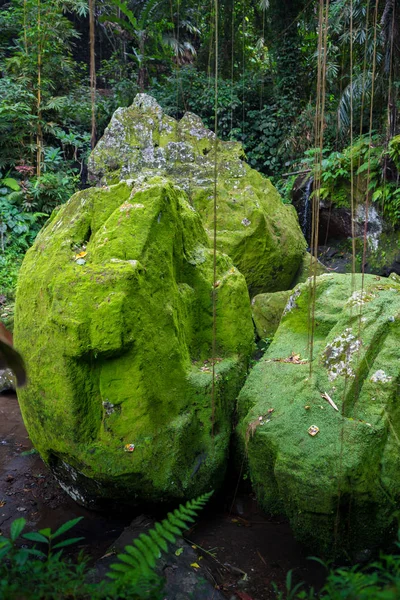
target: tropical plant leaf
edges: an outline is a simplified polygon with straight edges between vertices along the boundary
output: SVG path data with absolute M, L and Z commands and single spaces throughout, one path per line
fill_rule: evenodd
M 23 518 L 19 518 L 14 521 L 11 525 L 10 530 L 10 537 L 12 541 L 14 541 L 18 538 L 25 526 L 26 522 L 27 521 Z
M 47 538 L 38 532 L 30 532 L 22 535 L 22 537 L 31 541 L 37 542 L 44 543 L 48 544 L 49 542 L 48 538 Z
M 75 537 L 77 538 L 73 538 L 67 539 L 54 545 L 52 549 L 63 548 L 70 545 L 71 545 L 80 541 L 84 539 L 83 537 Z
M 81 521 L 83 517 L 79 517 L 65 523 L 57 529 L 55 533 L 51 535 L 53 539 L 63 534 L 68 531 Z

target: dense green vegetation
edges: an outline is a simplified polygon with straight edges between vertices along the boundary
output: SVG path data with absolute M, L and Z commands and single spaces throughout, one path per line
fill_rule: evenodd
M 221 138 L 241 140 L 250 164 L 272 178 L 289 202 L 293 178 L 281 177 L 286 172 L 313 168 L 317 87 L 318 36 L 318 8 L 311 1 L 223 0 L 219 3 L 216 33 L 215 7 L 190 0 L 169 3 L 158 0 L 99 0 L 94 8 L 97 91 L 94 96 L 97 140 L 116 107 L 129 105 L 137 91 L 149 91 L 173 117 L 181 116 L 187 109 L 200 115 L 207 126 L 214 127 L 215 80 L 218 76 L 218 131 Z M 89 7 L 86 0 L 11 0 L 0 5 L 0 290 L 12 297 L 18 263 L 52 209 L 86 184 L 86 164 L 92 132 L 92 110 L 89 73 Z M 329 11 L 329 27 L 327 40 L 324 133 L 323 195 L 341 206 L 349 201 L 338 182 L 348 182 L 351 164 L 358 178 L 371 170 L 371 200 L 380 202 L 393 224 L 400 220 L 400 198 L 397 186 L 399 161 L 398 114 L 398 90 L 400 82 L 400 36 L 396 13 L 400 8 L 398 0 L 353 0 L 331 0 Z M 370 124 L 373 131 L 372 145 L 369 139 Z

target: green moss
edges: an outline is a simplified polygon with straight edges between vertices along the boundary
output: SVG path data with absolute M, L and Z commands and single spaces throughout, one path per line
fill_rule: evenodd
M 93 180 L 104 185 L 122 180 L 134 180 L 140 184 L 156 175 L 166 176 L 186 191 L 192 205 L 200 215 L 209 237 L 213 239 L 214 221 L 214 184 L 215 166 L 217 173 L 217 246 L 220 251 L 229 255 L 240 272 L 244 274 L 251 294 L 288 289 L 300 265 L 306 246 L 294 208 L 284 205 L 280 196 L 270 181 L 243 162 L 244 154 L 240 143 L 216 140 L 214 133 L 206 129 L 200 119 L 189 112 L 178 122 L 164 114 L 155 100 L 144 94 L 138 94 L 131 107 L 117 110 L 108 128 L 89 159 L 89 168 Z
M 40 234 L 22 264 L 17 294 L 15 344 L 26 359 L 30 384 L 18 392 L 23 416 L 34 445 L 72 496 L 87 504 L 109 498 L 130 503 L 185 498 L 219 485 L 225 470 L 235 398 L 244 378 L 254 341 L 249 298 L 244 279 L 226 255 L 217 253 L 217 350 L 220 360 L 216 366 L 214 437 L 212 433 L 212 374 L 204 362 L 212 357 L 213 254 L 198 214 L 191 209 L 184 192 L 157 178 L 138 188 L 127 182 L 105 188 L 89 189 L 74 195 Z M 76 252 L 85 246 L 85 256 L 77 261 Z M 125 444 L 135 444 L 134 453 L 124 451 Z
M 303 257 L 302 261 L 293 281 L 291 285 L 293 288 L 300 283 L 303 283 L 307 281 L 308 277 L 316 275 L 317 276 L 321 275 L 328 272 L 328 269 L 317 259 L 308 252 L 306 252 Z
M 279 325 L 282 315 L 292 291 L 283 291 L 267 294 L 260 294 L 254 297 L 252 301 L 252 316 L 255 326 L 257 334 L 260 339 L 273 337 Z
M 393 525 L 400 495 L 398 438 L 400 433 L 400 414 L 397 404 L 399 378 L 398 343 L 400 328 L 400 287 L 394 280 L 365 276 L 364 293 L 360 293 L 361 276 L 325 274 L 317 278 L 315 309 L 315 325 L 311 375 L 310 370 L 311 351 L 309 336 L 310 283 L 302 284 L 295 289 L 272 343 L 261 361 L 252 371 L 238 399 L 239 423 L 237 433 L 243 445 L 249 436 L 247 450 L 251 478 L 261 504 L 266 511 L 284 511 L 290 519 L 295 535 L 319 553 L 331 554 L 379 546 Z M 249 427 L 260 415 L 262 422 L 251 437 Z M 338 412 L 321 396 L 328 393 L 338 407 Z M 320 430 L 314 438 L 309 435 L 308 428 L 315 424 Z

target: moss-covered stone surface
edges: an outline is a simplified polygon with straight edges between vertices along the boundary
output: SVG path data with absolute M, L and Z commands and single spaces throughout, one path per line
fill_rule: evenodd
M 231 418 L 238 391 L 242 385 L 253 344 L 253 329 L 246 281 L 225 254 L 217 253 L 216 316 L 215 415 L 212 427 L 212 392 L 213 254 L 201 220 L 182 190 L 159 178 L 140 186 L 125 183 L 78 192 L 49 221 L 26 256 L 20 274 L 16 303 L 15 344 L 26 360 L 30 384 L 18 392 L 24 420 L 34 445 L 72 496 L 89 506 L 111 499 L 129 503 L 189 498 L 218 486 L 225 471 L 231 428 Z
M 309 342 L 309 319 L 312 294 L 309 282 L 299 285 L 292 294 L 272 343 L 263 358 L 250 373 L 238 400 L 239 424 L 237 431 L 238 446 L 248 455 L 248 467 L 258 499 L 265 511 L 284 512 L 289 518 L 296 536 L 310 546 L 315 553 L 333 554 L 370 549 L 387 541 L 387 533 L 396 530 L 396 515 L 400 502 L 400 413 L 398 404 L 400 396 L 400 286 L 396 276 L 387 279 L 366 275 L 363 290 L 361 276 L 326 274 L 317 278 L 315 293 L 314 343 L 312 357 Z M 314 425 L 320 431 L 312 437 L 308 430 Z M 330 404 L 328 397 L 334 402 L 338 411 Z
M 234 142 L 223 142 L 216 139 L 214 133 L 206 129 L 198 116 L 187 112 L 179 122 L 167 116 L 152 97 L 138 93 L 131 107 L 118 109 L 89 159 L 89 170 L 92 180 L 100 184 L 109 184 L 132 180 L 138 185 L 155 175 L 166 176 L 185 190 L 193 207 L 199 212 L 209 237 L 213 237 L 214 217 L 214 180 L 217 175 L 217 247 L 231 257 L 235 265 L 245 276 L 251 294 L 288 289 L 300 265 L 306 246 L 294 208 L 283 204 L 281 198 L 271 182 L 246 164 L 241 144 Z
M 317 259 L 308 252 L 307 251 L 304 255 L 299 268 L 291 285 L 292 289 L 293 288 L 300 283 L 303 283 L 307 281 L 308 277 L 321 275 L 328 272 L 328 269 Z
M 257 335 L 261 339 L 272 338 L 277 330 L 284 310 L 288 300 L 292 292 L 290 290 L 278 292 L 261 294 L 255 296 L 252 300 L 252 316 Z

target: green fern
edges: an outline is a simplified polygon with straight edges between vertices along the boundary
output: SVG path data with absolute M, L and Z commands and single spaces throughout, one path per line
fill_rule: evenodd
M 187 502 L 185 506 L 181 505 L 167 516 L 164 520 L 157 524 L 147 533 L 142 533 L 134 540 L 132 544 L 125 547 L 125 552 L 117 556 L 120 562 L 111 564 L 108 578 L 117 579 L 128 575 L 131 583 L 154 579 L 154 568 L 162 553 L 168 551 L 168 543 L 174 543 L 177 537 L 181 535 L 195 519 L 198 513 L 208 501 L 213 492 L 204 494 L 193 500 Z

